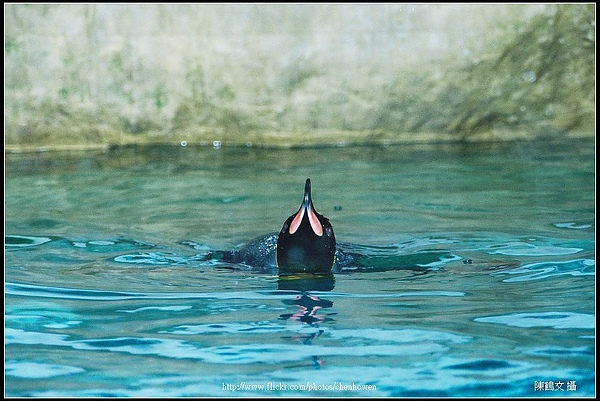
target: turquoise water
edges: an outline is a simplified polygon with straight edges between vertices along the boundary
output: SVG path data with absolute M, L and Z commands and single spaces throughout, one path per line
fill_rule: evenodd
M 300 150 L 212 147 L 186 147 L 111 150 L 106 152 L 7 154 L 5 180 L 5 395 L 10 396 L 260 396 L 368 396 L 376 397 L 479 396 L 595 396 L 595 143 L 590 140 L 573 142 L 331 148 Z M 284 220 L 299 208 L 305 179 L 311 177 L 315 209 L 330 219 L 341 247 L 356 259 L 331 277 L 282 278 L 251 266 L 224 261 L 221 256 L 260 235 L 279 231 Z

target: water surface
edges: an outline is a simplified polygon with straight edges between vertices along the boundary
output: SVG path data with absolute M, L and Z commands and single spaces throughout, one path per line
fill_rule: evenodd
M 5 193 L 5 395 L 14 396 L 593 396 L 595 392 L 595 208 L 594 141 L 553 142 L 474 145 L 402 146 L 277 150 L 217 147 L 185 147 L 111 150 L 106 152 L 6 154 Z M 312 178 L 315 208 L 331 220 L 337 239 L 350 251 L 362 256 L 360 267 L 347 268 L 330 277 L 286 278 L 259 272 L 249 266 L 219 261 L 218 251 L 235 249 L 257 236 L 278 231 L 285 219 L 299 208 L 305 179 Z

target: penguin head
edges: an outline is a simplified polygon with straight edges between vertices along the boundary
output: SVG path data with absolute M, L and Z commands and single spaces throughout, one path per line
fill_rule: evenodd
M 307 179 L 302 203 L 298 211 L 286 220 L 279 234 L 276 249 L 276 261 L 280 273 L 330 273 L 334 262 L 336 244 L 333 229 L 328 219 L 316 211 L 312 203 L 311 188 L 311 180 Z

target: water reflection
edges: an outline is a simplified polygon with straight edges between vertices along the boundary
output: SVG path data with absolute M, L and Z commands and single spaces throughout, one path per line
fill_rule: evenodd
M 335 279 L 333 274 L 320 275 L 318 274 L 295 274 L 291 275 L 280 275 L 278 279 L 278 290 L 290 290 L 301 292 L 292 299 L 286 299 L 282 301 L 285 305 L 290 305 L 296 308 L 292 313 L 281 314 L 279 319 L 298 323 L 316 329 L 307 333 L 299 333 L 291 337 L 292 341 L 301 343 L 305 345 L 312 345 L 314 340 L 320 337 L 325 331 L 320 325 L 324 323 L 335 321 L 323 311 L 333 307 L 333 302 L 310 293 L 311 291 L 322 292 L 332 291 L 335 286 Z M 323 359 L 317 355 L 311 355 L 311 360 L 315 367 L 319 368 L 324 365 Z
M 335 285 L 335 279 L 333 274 L 322 275 L 312 274 L 297 274 L 295 275 L 280 275 L 278 281 L 278 289 L 299 291 L 300 293 L 292 299 L 288 299 L 281 301 L 287 305 L 293 305 L 297 309 L 292 313 L 288 313 L 280 315 L 280 319 L 293 321 L 308 325 L 312 327 L 318 328 L 321 323 L 329 322 L 335 320 L 323 314 L 323 309 L 333 308 L 333 302 L 326 299 L 322 299 L 310 291 L 325 292 L 333 290 Z

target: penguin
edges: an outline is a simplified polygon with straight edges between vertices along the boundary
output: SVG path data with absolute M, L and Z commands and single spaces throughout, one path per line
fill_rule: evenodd
M 254 272 L 280 275 L 278 283 L 280 289 L 295 289 L 318 288 L 323 291 L 332 290 L 334 283 L 333 273 L 365 271 L 412 270 L 419 272 L 428 271 L 431 264 L 456 260 L 460 257 L 448 251 L 439 250 L 421 251 L 411 254 L 396 253 L 398 246 L 390 246 L 390 255 L 381 255 L 381 247 L 372 247 L 336 241 L 332 225 L 327 218 L 317 212 L 313 205 L 311 191 L 311 182 L 308 178 L 305 183 L 304 195 L 300 208 L 285 221 L 279 233 L 273 232 L 254 239 L 233 250 L 215 250 L 199 256 L 193 260 L 207 261 L 212 260 L 221 263 L 222 267 L 235 269 L 246 268 Z
M 278 235 L 275 253 L 276 264 L 279 274 L 311 273 L 326 274 L 331 273 L 335 261 L 336 249 L 336 242 L 333 228 L 328 219 L 315 210 L 312 200 L 310 178 L 305 181 L 304 197 L 299 210 L 285 221 Z
M 206 260 L 213 259 L 221 262 L 244 265 L 257 272 L 287 276 L 298 274 L 310 274 L 327 275 L 340 272 L 341 268 L 352 263 L 353 259 L 352 254 L 341 252 L 335 238 L 332 226 L 328 219 L 316 211 L 312 202 L 311 187 L 311 180 L 307 179 L 305 185 L 304 197 L 299 210 L 285 221 L 279 233 L 275 232 L 254 239 L 246 243 L 240 248 L 228 251 L 224 250 L 211 252 L 204 256 Z

